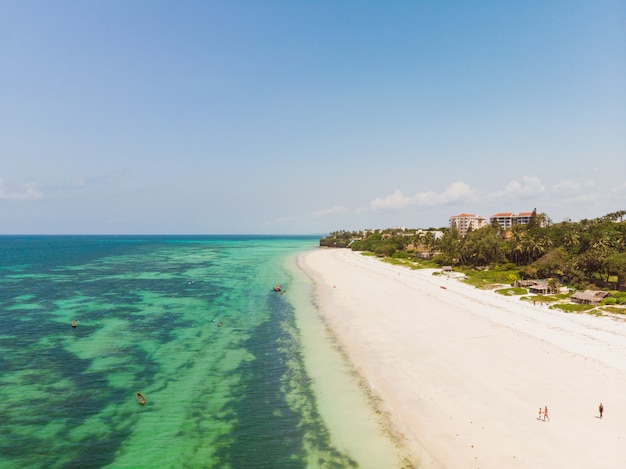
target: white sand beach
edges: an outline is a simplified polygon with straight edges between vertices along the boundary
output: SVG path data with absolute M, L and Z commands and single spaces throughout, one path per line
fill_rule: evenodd
M 568 314 L 475 288 L 444 276 L 432 276 L 433 270 L 414 271 L 389 265 L 346 249 L 319 249 L 302 254 L 298 263 L 315 281 L 318 306 L 337 341 L 388 415 L 389 423 L 401 437 L 417 466 L 424 468 L 626 468 L 626 322 L 608 317 L 596 317 L 586 314 Z M 549 408 L 549 421 L 538 420 L 538 408 Z M 601 401 L 604 405 L 604 417 L 600 420 L 598 410 Z

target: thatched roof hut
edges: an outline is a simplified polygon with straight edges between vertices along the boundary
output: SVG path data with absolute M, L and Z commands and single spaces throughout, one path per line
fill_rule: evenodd
M 540 294 L 544 294 L 549 293 L 550 289 L 548 285 L 544 283 L 539 282 L 529 286 L 528 288 L 530 293 Z
M 604 291 L 585 290 L 583 293 L 579 291 L 574 293 L 570 298 L 573 302 L 581 304 L 587 304 L 598 305 L 602 299 L 608 296 L 608 292 Z
M 527 288 L 534 285 L 538 283 L 539 281 L 535 279 L 530 279 L 532 280 L 517 280 L 515 281 L 515 285 L 516 287 L 520 287 Z
M 514 284 L 517 287 L 528 288 L 530 293 L 539 294 L 546 294 L 550 292 L 550 288 L 545 280 L 531 279 L 529 280 L 516 280 Z

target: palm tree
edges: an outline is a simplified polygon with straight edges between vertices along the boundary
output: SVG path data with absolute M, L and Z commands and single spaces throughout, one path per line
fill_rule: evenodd
M 611 241 L 610 237 L 608 233 L 604 231 L 598 233 L 592 238 L 591 243 L 591 248 L 595 250 L 603 251 L 608 249 L 611 245 Z
M 554 244 L 552 240 L 547 236 L 540 232 L 535 232 L 533 229 L 533 232 L 528 232 L 524 240 L 527 240 L 526 247 L 528 253 L 532 261 L 536 260 L 548 251 Z
M 576 250 L 580 245 L 581 238 L 579 234 L 576 229 L 572 228 L 566 234 L 563 241 L 565 246 L 570 252 Z
M 508 242 L 511 251 L 515 257 L 515 264 L 520 266 L 520 255 L 522 255 L 524 251 L 524 245 L 523 241 L 524 235 L 524 230 L 521 225 L 517 225 L 512 228 L 510 233 L 510 237 Z

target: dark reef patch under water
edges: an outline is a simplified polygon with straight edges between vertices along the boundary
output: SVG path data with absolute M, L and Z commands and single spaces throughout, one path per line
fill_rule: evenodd
M 37 467 L 141 467 L 302 468 L 314 460 L 322 467 L 355 467 L 357 463 L 334 448 L 320 415 L 304 368 L 292 305 L 270 290 L 276 282 L 288 284 L 289 278 L 282 265 L 286 256 L 313 246 L 317 238 L 283 237 L 254 237 L 10 236 L 0 238 L 0 466 L 16 468 Z M 135 391 L 145 392 L 149 402 L 143 407 L 134 402 Z

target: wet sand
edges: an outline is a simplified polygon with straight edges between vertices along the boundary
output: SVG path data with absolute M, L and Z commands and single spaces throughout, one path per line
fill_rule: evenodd
M 310 278 L 297 268 L 295 261 L 287 263 L 287 269 L 293 267 L 294 276 L 286 297 L 295 306 L 297 327 L 301 332 L 301 341 L 303 349 L 303 356 L 307 372 L 312 381 L 312 387 L 317 403 L 317 409 L 325 422 L 333 444 L 337 449 L 350 455 L 361 469 L 372 469 L 406 467 L 406 450 L 386 429 L 386 420 L 379 415 L 372 397 L 351 365 L 338 348 L 333 337 L 315 304 L 311 302 L 313 286 Z M 319 460 L 309 462 L 309 467 L 314 468 L 320 467 Z

